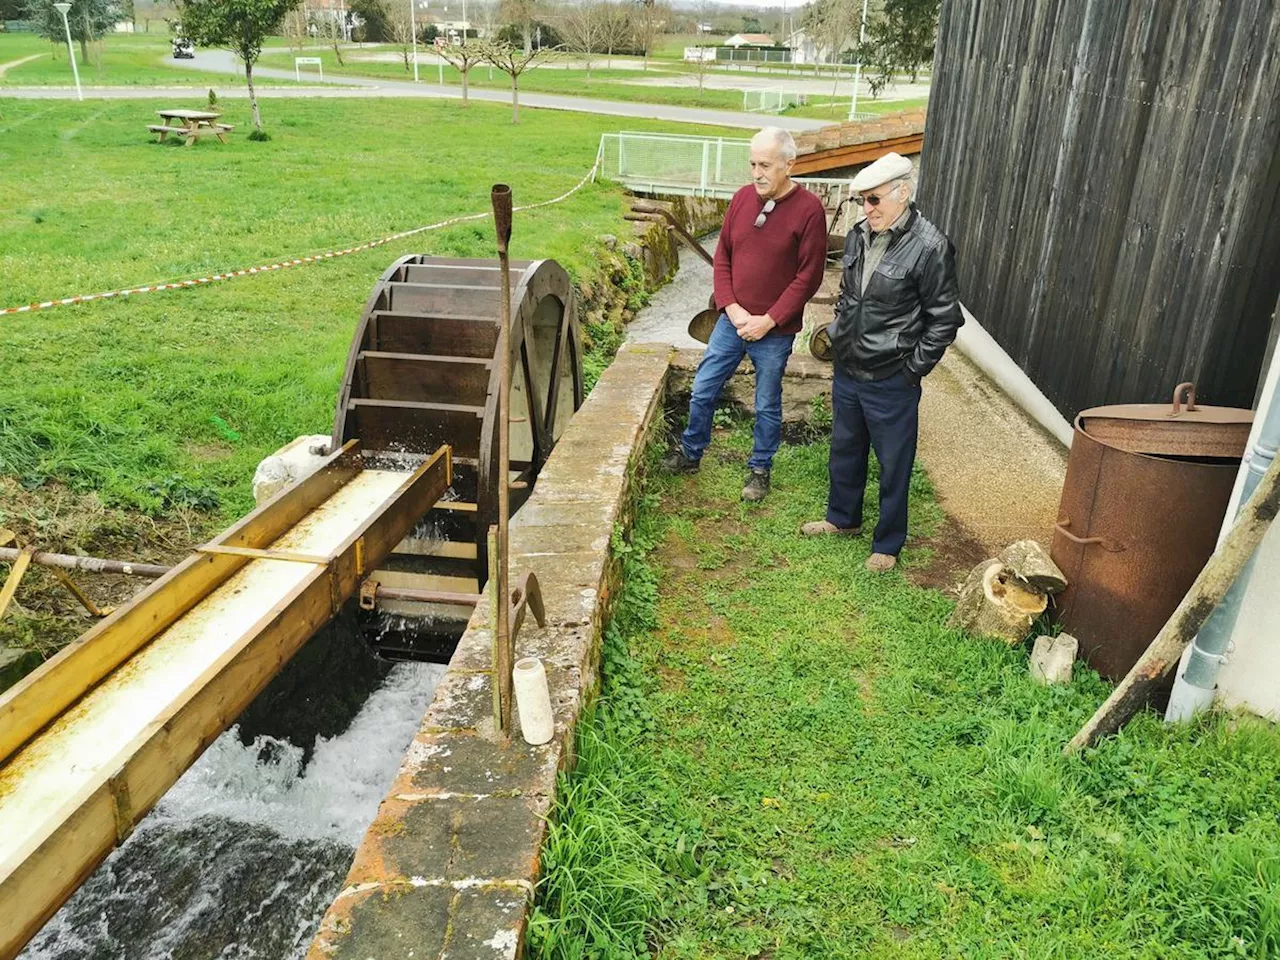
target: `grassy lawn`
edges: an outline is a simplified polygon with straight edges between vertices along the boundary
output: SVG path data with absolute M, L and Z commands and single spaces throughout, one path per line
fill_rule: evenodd
M 341 248 L 461 214 L 488 211 L 491 184 L 512 183 L 517 203 L 549 199 L 569 189 L 591 167 L 601 133 L 618 128 L 613 118 L 530 110 L 515 127 L 505 106 L 412 100 L 265 100 L 263 117 L 275 140 L 253 144 L 241 134 L 250 127 L 247 101 L 226 101 L 225 116 L 239 127 L 226 146 L 207 140 L 190 149 L 156 143 L 145 131 L 156 107 L 185 105 L 166 101 L 86 102 L 0 101 L 0 303 L 4 306 L 213 273 Z M 398 256 L 412 251 L 481 258 L 496 256 L 491 224 L 477 220 L 332 261 L 188 290 L 156 293 L 0 318 L 0 473 L 31 487 L 52 480 L 101 495 L 107 503 L 160 514 L 193 505 L 227 519 L 251 506 L 249 482 L 258 459 L 300 433 L 328 432 L 345 354 L 365 301 L 378 275 Z M 516 216 L 512 256 L 558 258 L 578 280 L 596 277 L 605 269 L 597 235 L 625 231 L 621 192 L 602 182 L 585 188 L 567 202 Z M 644 129 L 702 132 L 687 126 L 630 120 Z
M 82 85 L 197 85 L 225 84 L 235 78 L 225 74 L 190 70 L 174 65 L 168 36 L 154 33 L 150 35 L 111 35 L 101 42 L 89 45 L 90 57 L 88 64 L 82 63 L 79 44 L 74 47 Z M 31 34 L 0 34 L 0 65 L 36 54 L 39 58 L 12 67 L 0 75 L 0 85 L 71 86 L 74 80 L 64 44 L 51 44 Z
M 622 69 L 607 70 L 601 57 L 599 68 L 593 67 L 589 81 L 586 71 L 579 69 L 535 68 L 520 76 L 521 92 L 535 92 L 623 101 L 732 110 L 742 110 L 741 91 L 707 89 L 700 94 L 696 88 L 652 86 L 623 82 L 677 76 L 672 72 L 653 68 L 646 72 Z M 405 82 L 412 82 L 412 72 L 405 69 L 402 61 L 388 62 L 357 59 L 355 50 L 344 53 L 345 64 L 339 66 L 331 48 L 322 51 L 308 50 L 306 54 L 322 58 L 326 76 L 358 76 Z M 470 72 L 470 86 L 510 91 L 510 79 L 500 71 L 481 65 Z M 262 55 L 261 65 L 293 70 L 293 54 L 269 52 Z M 436 84 L 440 72 L 435 62 L 419 60 L 419 75 L 422 82 Z M 445 84 L 461 87 L 460 76 L 454 68 L 445 65 L 443 72 Z
M 1072 685 L 1041 689 L 1027 676 L 1027 651 L 943 629 L 951 600 L 896 573 L 878 578 L 863 571 L 867 540 L 805 541 L 796 528 L 824 511 L 826 446 L 784 447 L 775 465 L 773 494 L 761 509 L 737 499 L 751 437 L 739 428 L 717 438 L 699 476 L 650 479 L 632 543 L 624 547 L 625 589 L 605 641 L 605 682 L 598 706 L 581 730 L 579 767 L 564 783 L 531 937 L 538 957 L 773 958 L 1273 958 L 1280 955 L 1280 735 L 1261 722 L 1214 717 L 1172 729 L 1149 713 L 1084 757 L 1063 758 L 1060 747 L 1106 696 L 1108 686 L 1080 663 Z M 929 529 L 938 514 L 922 474 L 913 485 L 916 522 Z M 926 548 L 907 551 L 907 577 L 930 563 Z
M 834 122 L 844 121 L 848 116 L 850 101 L 849 96 L 836 99 L 828 97 L 810 97 L 806 104 L 783 111 L 788 116 L 830 120 Z M 870 113 L 880 115 L 908 111 L 927 106 L 928 98 L 900 100 L 869 100 L 859 98 L 858 113 Z

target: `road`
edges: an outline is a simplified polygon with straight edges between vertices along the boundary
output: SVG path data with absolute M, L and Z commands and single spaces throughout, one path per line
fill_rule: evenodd
M 801 118 L 765 116 L 733 111 L 693 108 L 645 103 L 613 101 L 521 91 L 520 98 L 521 107 L 563 110 L 639 119 L 657 119 L 698 124 L 746 128 L 758 128 L 768 123 L 796 131 L 817 129 L 825 125 L 825 121 Z M 261 98 L 295 97 L 405 97 L 461 99 L 461 87 L 352 77 L 326 77 L 323 83 L 282 87 L 260 87 L 257 92 Z M 84 86 L 85 99 L 150 99 L 160 96 L 191 95 L 192 87 L 98 87 Z M 173 65 L 207 72 L 243 74 L 230 51 L 205 49 L 190 60 L 173 61 Z M 75 99 L 76 93 L 73 87 L 0 87 L 0 96 L 33 99 Z M 468 93 L 471 100 L 509 104 L 511 96 L 506 91 L 472 88 Z M 295 80 L 292 71 L 258 66 L 254 71 L 255 80 Z M 215 87 L 218 97 L 247 97 L 247 90 L 242 84 Z

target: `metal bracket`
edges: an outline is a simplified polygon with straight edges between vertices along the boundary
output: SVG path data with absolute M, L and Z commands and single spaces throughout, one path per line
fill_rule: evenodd
M 539 627 L 545 627 L 545 609 L 539 583 L 534 572 L 527 572 L 521 579 L 515 588 L 510 591 L 509 604 L 512 641 L 513 645 L 524 619 L 526 609 L 531 610 Z
M 117 835 L 117 845 L 123 844 L 133 832 L 134 826 L 132 803 L 125 771 L 121 770 L 108 779 L 107 784 L 112 803 Z

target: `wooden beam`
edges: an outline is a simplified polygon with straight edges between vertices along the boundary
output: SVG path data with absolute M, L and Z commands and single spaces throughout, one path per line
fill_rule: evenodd
M 166 629 L 249 562 L 248 556 L 193 554 L 0 696 L 0 763 L 36 733 L 151 640 Z M 361 472 L 359 441 L 351 441 L 326 459 L 317 472 L 281 492 L 226 531 L 214 543 L 235 546 L 266 547 Z
M 869 163 L 889 153 L 912 154 L 922 152 L 924 133 L 918 133 L 907 136 L 836 147 L 798 156 L 792 170 L 792 176 L 803 176 L 839 168 Z
M 33 550 L 29 547 L 23 547 L 12 565 L 8 576 L 3 586 L 0 590 L 0 617 L 2 617 L 14 596 L 21 581 L 30 563 Z

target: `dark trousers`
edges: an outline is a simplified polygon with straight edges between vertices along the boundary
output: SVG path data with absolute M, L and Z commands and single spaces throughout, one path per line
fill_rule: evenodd
M 910 385 L 901 373 L 880 381 L 858 381 L 842 372 L 837 364 L 833 384 L 833 423 L 829 465 L 830 487 L 827 521 L 841 528 L 861 527 L 869 450 L 874 449 L 880 465 L 879 514 L 872 545 L 873 552 L 897 556 L 907 537 L 909 484 L 917 446 L 920 387 Z

